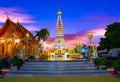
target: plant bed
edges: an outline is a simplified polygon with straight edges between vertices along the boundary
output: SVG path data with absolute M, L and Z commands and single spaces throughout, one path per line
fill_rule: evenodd
M 113 68 L 107 68 L 107 71 L 113 75 L 115 74 L 115 69 Z
M 114 72 L 112 73 L 117 73 L 117 71 L 120 71 L 120 64 L 118 60 L 110 60 L 109 63 L 110 64 L 106 67 L 110 68 L 114 68 Z
M 95 65 L 106 65 L 106 59 L 104 58 L 98 58 L 94 59 L 94 61 Z
M 13 58 L 11 61 L 11 70 L 19 70 L 19 69 L 23 64 L 24 63 L 22 59 L 17 58 Z
M 117 74 L 120 74 L 120 65 L 118 65 L 118 67 L 117 65 L 115 69 Z
M 9 64 L 7 61 L 8 60 L 2 59 L 4 60 L 0 60 L 0 66 L 1 70 L 3 68 L 9 68 L 10 65 Z
M 22 59 L 14 58 L 11 60 L 11 64 L 14 66 L 22 66 L 23 62 L 23 60 Z
M 9 73 L 10 70 L 8 69 L 1 69 L 1 75 L 7 75 L 5 74 Z
M 35 57 L 31 55 L 31 56 L 28 57 L 29 62 L 30 61 L 34 59 Z

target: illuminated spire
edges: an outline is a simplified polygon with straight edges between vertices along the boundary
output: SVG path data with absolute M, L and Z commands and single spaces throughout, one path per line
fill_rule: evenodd
M 58 17 L 56 27 L 56 35 L 54 48 L 59 48 L 57 49 L 61 48 L 59 49 L 65 48 L 64 37 L 63 30 L 64 30 L 62 22 L 61 13 L 60 7 L 58 7 L 58 13 L 57 11 Z
M 58 14 L 60 17 L 62 13 L 60 9 L 60 6 L 58 6 Z
M 61 15 L 61 11 L 59 6 L 58 9 L 58 15 L 57 24 L 57 28 L 63 28 L 62 20 Z
M 60 10 L 60 5 L 58 5 L 58 12 L 62 12 Z

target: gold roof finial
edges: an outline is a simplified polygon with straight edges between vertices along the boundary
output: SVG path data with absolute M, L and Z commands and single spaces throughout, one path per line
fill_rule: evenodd
M 17 18 L 17 24 L 19 24 L 19 20 Z
M 7 19 L 9 19 L 8 13 L 7 15 Z
M 60 10 L 60 5 L 58 5 L 58 12 L 62 12 Z
M 58 14 L 60 17 L 61 14 L 60 5 L 58 5 Z

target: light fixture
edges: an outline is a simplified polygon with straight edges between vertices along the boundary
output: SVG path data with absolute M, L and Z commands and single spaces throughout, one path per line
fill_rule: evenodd
M 19 43 L 20 41 L 20 39 L 18 37 L 16 40 L 15 38 L 15 43 Z

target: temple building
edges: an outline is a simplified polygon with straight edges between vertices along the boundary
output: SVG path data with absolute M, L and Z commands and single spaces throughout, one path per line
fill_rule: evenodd
M 26 28 L 22 26 L 19 22 L 15 23 L 13 21 L 12 22 L 8 16 L 5 22 L 2 27 L 1 29 L 0 27 L 0 58 L 8 58 L 6 57 L 13 58 L 15 56 L 20 56 L 21 54 L 25 57 L 24 58 L 29 55 L 33 55 L 37 54 L 38 48 L 38 43 L 34 37 Z
M 66 47 L 65 44 L 64 39 L 64 35 L 63 31 L 64 31 L 62 20 L 61 16 L 62 12 L 60 11 L 60 7 L 58 10 L 58 14 L 57 12 L 58 16 L 56 27 L 56 32 L 55 43 L 54 48 L 61 49 L 65 48 Z

